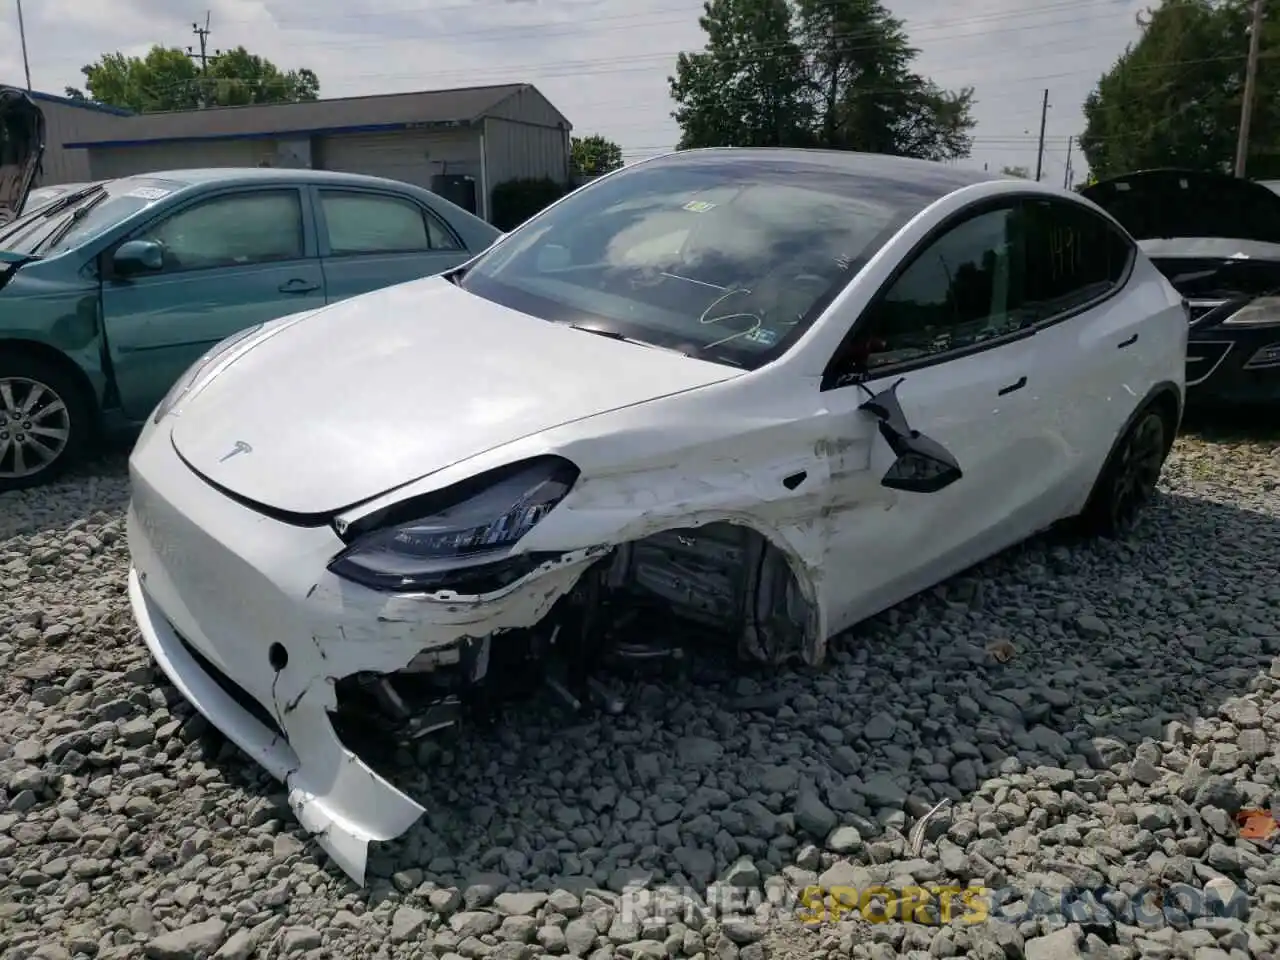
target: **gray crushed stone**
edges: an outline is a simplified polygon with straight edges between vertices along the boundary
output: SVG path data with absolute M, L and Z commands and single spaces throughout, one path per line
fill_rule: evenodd
M 635 680 L 625 715 L 568 719 L 544 703 L 514 705 L 504 723 L 425 745 L 397 773 L 430 812 L 404 839 L 371 850 L 369 888 L 357 890 L 299 830 L 277 785 L 215 734 L 153 669 L 132 623 L 125 594 L 127 478 L 119 455 L 43 490 L 0 496 L 0 957 L 186 960 L 267 957 L 738 960 L 971 956 L 985 960 L 1265 957 L 1280 945 L 1280 863 L 1263 844 L 1241 837 L 1237 813 L 1280 800 L 1280 444 L 1263 439 L 1211 442 L 1184 435 L 1166 471 L 1160 500 L 1130 543 L 1085 545 L 1040 538 L 893 609 L 835 643 L 829 670 L 747 675 L 710 667 L 685 680 Z M 983 886 L 1005 901 L 985 899 L 986 923 L 959 904 L 944 914 L 936 902 L 883 916 L 884 898 L 804 924 L 808 888 Z M 924 826 L 912 850 L 912 829 L 939 801 L 948 801 Z

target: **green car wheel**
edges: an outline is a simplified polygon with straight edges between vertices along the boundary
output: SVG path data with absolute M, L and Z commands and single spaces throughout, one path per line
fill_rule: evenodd
M 40 486 L 54 479 L 79 458 L 90 430 L 90 414 L 78 384 L 62 370 L 40 359 L 18 355 L 0 358 L 0 492 Z

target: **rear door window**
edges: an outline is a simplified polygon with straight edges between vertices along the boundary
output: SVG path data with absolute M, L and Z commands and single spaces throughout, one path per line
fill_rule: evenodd
M 404 198 L 372 193 L 322 190 L 320 196 L 331 251 L 334 256 L 387 253 L 401 253 L 458 250 L 459 246 L 447 227 L 418 205 Z

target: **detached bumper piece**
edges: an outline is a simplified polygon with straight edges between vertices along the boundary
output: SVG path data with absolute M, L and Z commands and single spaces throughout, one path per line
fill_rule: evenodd
M 369 842 L 387 842 L 407 831 L 426 811 L 376 773 L 341 743 L 325 711 L 296 711 L 287 718 L 277 717 L 252 698 L 191 649 L 148 597 L 136 570 L 129 571 L 129 596 L 137 623 L 153 658 L 181 694 L 215 727 L 276 779 L 287 786 L 289 806 L 299 821 L 342 870 L 363 886 Z

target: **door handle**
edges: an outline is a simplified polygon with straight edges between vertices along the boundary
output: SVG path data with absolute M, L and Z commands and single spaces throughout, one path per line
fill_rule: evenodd
M 1135 332 L 1132 336 L 1118 344 L 1118 348 L 1122 349 L 1132 345 L 1137 341 L 1139 335 Z
M 999 390 L 997 395 L 1003 396 L 1021 389 L 1027 384 L 1027 378 L 1024 374 L 1018 381 Z
M 319 289 L 319 284 L 298 278 L 287 281 L 279 286 L 279 291 L 283 293 L 308 293 Z

